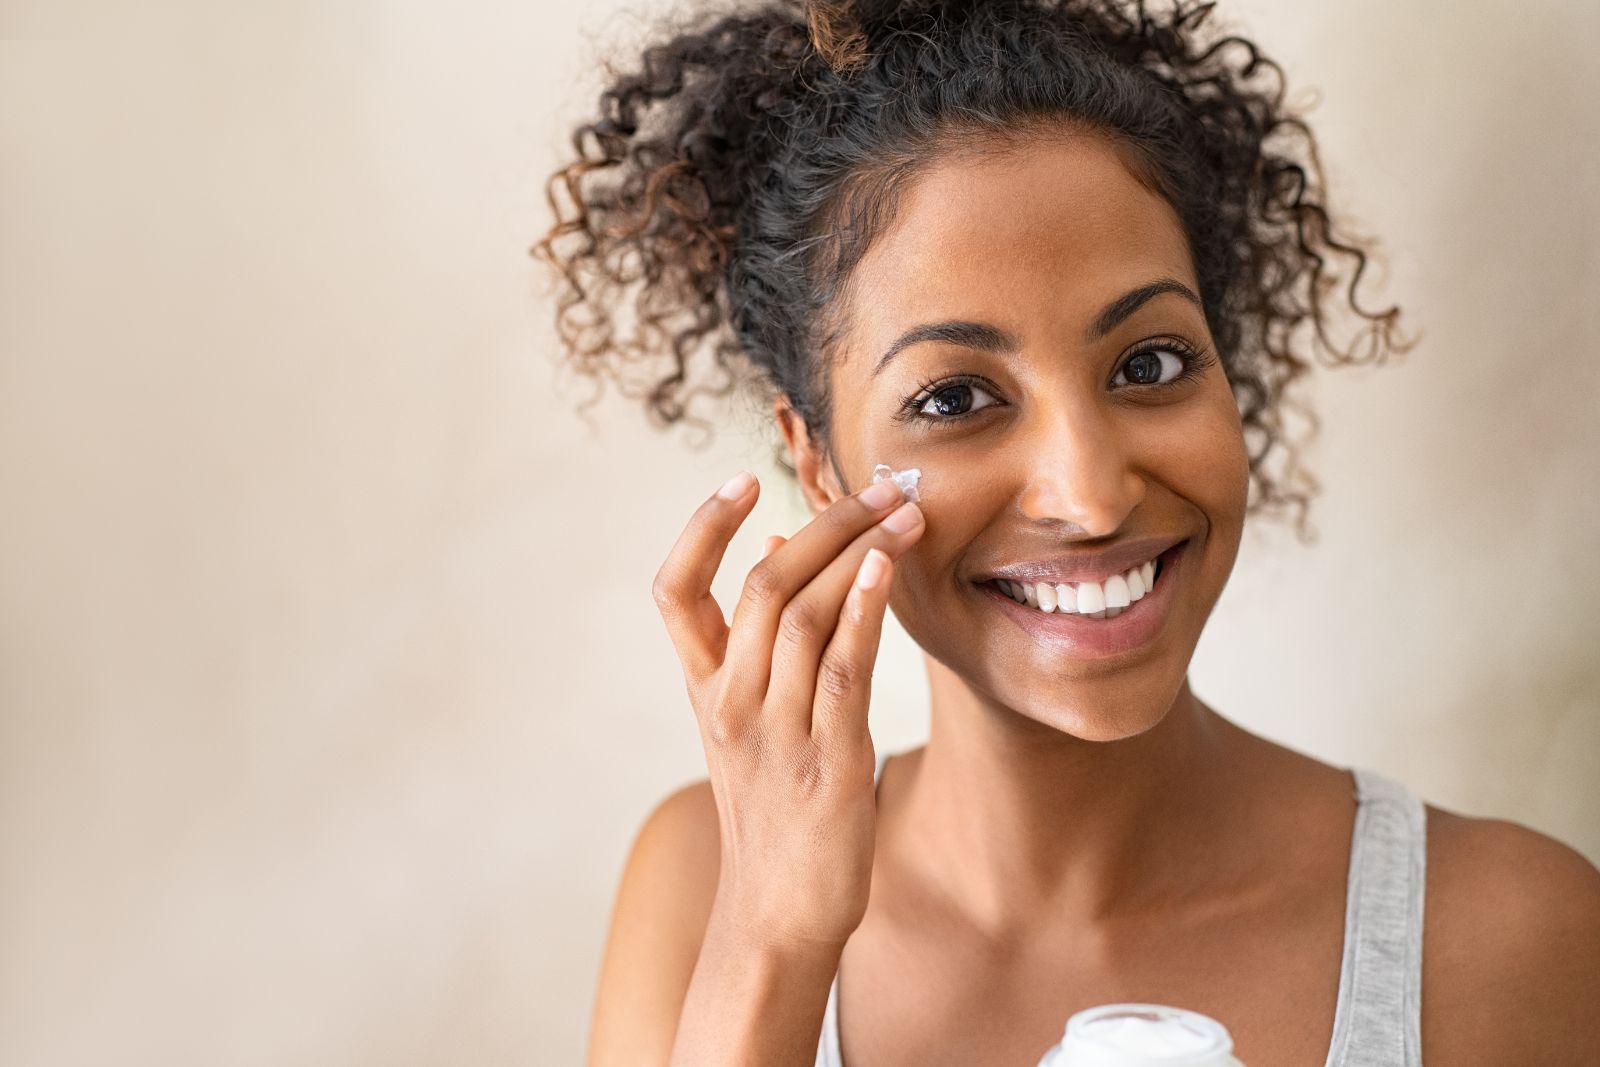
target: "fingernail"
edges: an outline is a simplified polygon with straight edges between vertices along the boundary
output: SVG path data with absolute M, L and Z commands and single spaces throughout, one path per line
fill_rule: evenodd
M 864 590 L 870 589 L 879 584 L 885 574 L 888 558 L 887 554 L 876 548 L 870 548 L 859 569 L 856 583 L 858 587 Z
M 908 501 L 881 522 L 884 527 L 896 533 L 904 533 L 915 529 L 921 521 L 920 512 L 917 505 Z
M 875 484 L 861 491 L 860 500 L 872 507 L 885 507 L 900 498 L 902 494 L 900 488 L 891 481 L 884 481 Z
M 729 479 L 717 492 L 716 496 L 729 500 L 737 500 L 742 498 L 755 483 L 755 477 L 748 471 L 741 471 Z

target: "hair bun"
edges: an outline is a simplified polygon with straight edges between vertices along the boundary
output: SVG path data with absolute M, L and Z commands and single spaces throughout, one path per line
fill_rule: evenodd
M 805 7 L 811 44 L 835 73 L 847 74 L 859 68 L 867 59 L 867 38 L 852 0 L 807 0 Z

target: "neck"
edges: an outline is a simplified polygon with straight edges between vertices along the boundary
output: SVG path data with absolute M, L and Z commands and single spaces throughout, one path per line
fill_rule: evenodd
M 974 926 L 997 936 L 1036 925 L 1040 915 L 1070 916 L 1091 924 L 1171 906 L 1195 889 L 1194 871 L 1220 871 L 1226 842 L 1241 824 L 1241 786 L 1236 744 L 1241 732 L 1194 697 L 1186 679 L 1160 721 L 1142 733 L 1116 741 L 1085 741 L 985 699 L 930 657 L 931 731 L 904 800 L 905 862 L 917 879 Z

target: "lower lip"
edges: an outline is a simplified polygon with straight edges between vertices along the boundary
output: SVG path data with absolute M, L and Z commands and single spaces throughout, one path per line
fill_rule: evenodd
M 1181 562 L 1186 541 L 1161 555 L 1161 574 L 1150 592 L 1113 619 L 1096 619 L 1074 613 L 1047 613 L 1014 600 L 992 583 L 979 583 L 979 589 L 997 604 L 1000 610 L 1037 641 L 1054 646 L 1063 654 L 1079 658 L 1107 658 L 1136 652 L 1146 647 L 1160 630 L 1168 614 L 1174 582 L 1181 570 Z

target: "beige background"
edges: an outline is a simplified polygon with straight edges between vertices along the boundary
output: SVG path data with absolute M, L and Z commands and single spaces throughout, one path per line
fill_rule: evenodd
M 793 532 L 803 513 L 747 416 L 705 453 L 648 430 L 641 411 L 608 397 L 588 427 L 574 412 L 585 391 L 554 375 L 548 298 L 525 249 L 546 224 L 541 182 L 592 93 L 593 46 L 638 31 L 606 3 L 280 3 L 191 9 L 0 2 L 0 676 L 0 1061 L 9 1064 L 572 1064 L 580 1061 L 611 896 L 631 835 L 657 799 L 705 769 L 677 665 L 648 594 L 653 571 L 693 506 L 739 466 L 754 465 L 768 488 L 717 587 L 731 598 L 767 531 Z M 1401 365 L 1327 376 L 1314 387 L 1327 426 L 1311 458 L 1325 485 L 1314 549 L 1273 528 L 1250 534 L 1192 669 L 1197 691 L 1245 726 L 1339 764 L 1358 762 L 1398 776 L 1435 804 L 1524 822 L 1600 859 L 1600 678 L 1597 673 L 1600 244 L 1599 7 L 1576 3 L 1241 2 L 1222 4 L 1311 92 L 1338 203 L 1389 249 L 1366 304 L 1398 300 L 1427 338 Z M 925 689 L 915 648 L 894 630 L 881 652 L 872 725 L 880 747 L 909 748 L 923 737 Z

